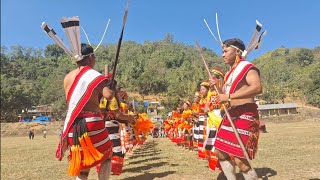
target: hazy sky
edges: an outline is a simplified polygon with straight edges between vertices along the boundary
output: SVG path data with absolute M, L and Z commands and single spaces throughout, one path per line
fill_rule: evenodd
M 195 46 L 195 41 L 198 40 L 201 46 L 207 47 L 220 54 L 221 50 L 207 29 L 203 21 L 204 17 L 216 35 L 215 20 L 215 13 L 218 13 L 221 38 L 225 39 L 237 37 L 248 43 L 255 29 L 255 19 L 259 20 L 268 33 L 264 38 L 261 49 L 252 53 L 249 59 L 259 56 L 271 50 L 284 46 L 290 48 L 300 47 L 313 48 L 320 45 L 320 0 L 290 0 L 270 0 L 266 1 L 246 0 L 196 0 L 130 0 L 128 19 L 124 35 L 124 41 L 132 40 L 141 43 L 145 41 L 157 41 L 163 39 L 166 33 L 174 34 L 174 40 L 189 45 Z M 41 48 L 54 43 L 41 29 L 40 25 L 44 21 L 52 27 L 62 39 L 66 39 L 60 24 L 61 16 L 79 16 L 81 25 L 85 28 L 91 42 L 97 44 L 100 40 L 107 22 L 110 17 L 110 25 L 103 43 L 117 43 L 120 34 L 123 15 L 127 1 L 121 0 L 88 1 L 80 0 L 14 0 L 1 0 L 1 46 L 20 45 L 26 47 Z M 82 42 L 86 42 L 85 36 L 81 33 Z

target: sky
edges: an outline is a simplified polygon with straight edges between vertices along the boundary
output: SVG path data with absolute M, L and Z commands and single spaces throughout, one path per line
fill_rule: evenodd
M 236 37 L 242 39 L 247 45 L 255 30 L 255 19 L 263 25 L 263 30 L 267 30 L 267 34 L 263 40 L 261 48 L 251 53 L 248 58 L 249 60 L 260 56 L 270 51 L 281 47 L 292 48 L 313 48 L 320 45 L 320 0 L 268 0 L 263 1 L 249 0 L 136 0 L 130 0 L 128 18 L 124 34 L 123 41 L 134 41 L 138 43 L 144 43 L 144 41 L 158 41 L 163 39 L 167 33 L 172 34 L 175 42 L 180 42 L 188 45 L 195 46 L 198 39 L 200 45 L 209 48 L 221 56 L 221 49 L 208 30 L 203 20 L 205 18 L 216 36 L 215 15 L 218 12 L 220 33 L 222 40 Z M 63 40 L 67 39 L 60 24 L 61 17 L 79 16 L 81 25 L 88 34 L 91 43 L 98 44 L 109 18 L 111 19 L 109 27 L 103 44 L 112 43 L 117 44 L 120 35 L 124 11 L 127 1 L 123 0 L 97 0 L 93 1 L 75 0 L 8 0 L 1 0 L 1 46 L 9 46 L 19 45 L 25 47 L 44 48 L 49 44 L 54 44 L 53 40 L 46 35 L 40 27 L 43 21 L 50 25 Z M 88 42 L 82 32 L 81 37 L 82 42 Z

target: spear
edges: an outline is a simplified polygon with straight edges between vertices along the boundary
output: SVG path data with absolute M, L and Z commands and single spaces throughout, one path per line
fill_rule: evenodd
M 105 64 L 104 69 L 105 76 L 107 76 L 109 73 L 109 68 L 107 64 Z
M 112 76 L 111 86 L 111 90 L 112 89 L 116 88 L 113 86 L 115 86 L 114 79 L 116 71 L 116 69 L 118 62 L 120 50 L 121 45 L 123 36 L 123 34 L 126 22 L 128 13 L 128 9 L 129 3 L 127 3 L 124 16 L 123 19 L 122 29 L 118 43 L 116 54 L 115 64 L 114 64 Z
M 235 126 L 227 109 L 224 104 L 222 104 L 223 108 L 224 108 L 225 112 L 234 132 L 237 139 L 244 154 L 251 168 L 254 170 L 253 167 L 252 163 L 249 158 L 249 156 L 247 152 L 241 139 L 240 138 L 239 134 Z M 210 80 L 212 80 L 212 77 L 210 71 L 206 62 L 206 61 L 203 56 L 202 51 L 198 42 L 197 40 L 196 42 L 197 48 L 199 52 L 204 64 L 208 74 Z M 214 87 L 219 96 L 219 94 L 220 94 L 215 84 Z

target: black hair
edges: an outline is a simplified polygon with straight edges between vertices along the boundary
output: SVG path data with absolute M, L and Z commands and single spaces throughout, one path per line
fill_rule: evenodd
M 81 43 L 81 55 L 86 57 L 82 57 L 84 58 L 76 63 L 80 66 L 83 66 L 88 65 L 87 57 L 90 57 L 88 56 L 84 56 L 87 55 L 93 53 L 94 51 L 92 47 L 92 46 L 89 45 L 84 43 Z
M 204 85 L 200 85 L 206 88 L 208 91 L 210 88 L 210 86 Z
M 81 55 L 84 55 L 82 56 L 87 55 L 93 53 L 94 51 L 92 47 L 93 46 L 87 45 L 89 44 L 82 43 L 81 46 Z
M 241 40 L 237 38 L 231 38 L 233 39 L 228 39 L 223 42 L 224 45 L 228 47 L 231 45 L 235 46 L 236 47 L 243 51 L 245 50 L 245 46 L 242 40 Z

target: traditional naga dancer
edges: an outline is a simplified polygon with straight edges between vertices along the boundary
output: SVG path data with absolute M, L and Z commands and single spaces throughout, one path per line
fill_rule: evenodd
M 207 124 L 206 119 L 207 121 L 207 115 L 204 111 L 206 104 L 208 100 L 208 95 L 210 87 L 210 85 L 208 81 L 203 81 L 200 85 L 200 90 L 201 98 L 199 104 L 200 108 L 200 112 L 198 114 L 198 123 L 197 121 L 196 126 L 198 125 L 199 130 L 198 143 L 198 157 L 202 159 L 204 159 L 206 158 L 206 154 L 204 150 L 204 143 L 206 139 L 206 128 Z
M 124 165 L 125 148 L 123 142 L 121 142 L 121 123 L 125 123 L 129 122 L 134 124 L 137 118 L 138 117 L 134 114 L 126 114 L 120 111 L 121 109 L 119 98 L 117 97 L 117 91 L 115 96 L 112 100 L 108 100 L 104 106 L 99 105 L 101 106 L 99 107 L 106 108 L 107 112 L 106 111 L 105 121 L 106 119 L 105 125 L 109 133 L 110 138 L 112 141 L 114 145 L 113 149 L 112 162 L 112 168 L 111 170 L 114 175 L 120 175 L 122 171 L 123 163 Z M 117 87 L 116 82 L 115 80 L 115 87 Z
M 215 170 L 219 166 L 217 157 L 215 156 L 214 149 L 215 151 L 214 145 L 213 147 L 216 137 L 217 130 L 220 125 L 222 119 L 221 116 L 221 105 L 217 98 L 219 93 L 218 91 L 222 92 L 221 91 L 221 89 L 224 83 L 224 74 L 220 69 L 216 68 L 212 68 L 211 71 L 212 78 L 211 78 L 214 82 L 216 84 L 217 90 L 211 85 L 207 98 L 206 106 L 204 110 L 207 115 L 208 115 L 207 122 L 206 131 L 207 129 L 206 135 L 206 139 L 204 143 L 204 148 L 206 152 L 207 158 L 209 163 L 209 167 L 211 170 Z
M 184 145 L 183 143 L 184 148 L 188 149 L 192 148 L 191 147 L 190 141 L 193 140 L 189 137 L 191 137 L 191 129 L 193 125 L 192 126 L 191 117 L 192 113 L 191 106 L 192 105 L 190 100 L 185 100 L 183 104 L 183 111 L 181 116 L 182 120 L 181 126 L 183 131 L 183 137 Z
M 193 138 L 193 146 L 197 151 L 198 147 L 199 131 L 198 117 L 198 113 L 202 112 L 199 104 L 201 97 L 201 95 L 199 91 L 196 91 L 194 95 L 194 98 L 193 103 L 191 109 L 192 109 L 193 121 L 193 126 L 192 130 Z
M 120 123 L 135 123 L 138 116 L 134 114 L 125 114 L 121 112 L 121 103 L 120 98 L 118 94 L 119 87 L 117 87 L 117 82 L 114 80 L 119 57 L 121 44 L 124 30 L 127 18 L 128 10 L 128 4 L 127 4 L 125 12 L 123 19 L 122 29 L 118 43 L 117 51 L 116 53 L 116 57 L 113 69 L 113 73 L 107 76 L 111 76 L 111 89 L 115 89 L 115 95 L 112 100 L 107 100 L 105 106 L 100 106 L 100 108 L 106 108 L 107 112 L 105 118 L 106 120 L 105 125 L 110 135 L 110 139 L 111 139 L 114 145 L 113 149 L 112 162 L 112 167 L 111 171 L 116 175 L 120 175 L 122 171 L 125 153 L 125 149 L 121 143 L 120 127 Z
M 102 96 L 110 100 L 113 98 L 113 92 L 107 84 L 107 78 L 98 72 L 92 69 L 95 65 L 96 59 L 94 52 L 99 46 L 94 50 L 91 45 L 80 43 L 80 24 L 79 17 L 73 17 L 67 18 L 63 17 L 61 23 L 70 45 L 71 50 L 67 49 L 62 41 L 56 34 L 54 30 L 45 23 L 42 23 L 42 28 L 70 57 L 76 63 L 78 67 L 66 75 L 64 79 L 64 87 L 68 109 L 61 137 L 56 154 L 56 158 L 61 161 L 64 155 L 66 150 L 70 148 L 69 160 L 70 164 L 68 174 L 72 176 L 77 176 L 77 179 L 87 179 L 90 168 L 95 166 L 101 163 L 101 170 L 98 175 L 98 179 L 108 179 L 108 167 L 110 167 L 110 160 L 112 153 L 112 144 L 108 132 L 105 127 L 105 123 L 102 117 L 99 106 L 99 100 Z
M 217 31 L 219 36 L 219 41 L 214 35 L 205 20 L 204 20 L 209 30 L 215 39 L 223 49 L 223 53 L 222 55 L 224 62 L 230 66 L 230 71 L 226 73 L 224 84 L 223 91 L 217 98 L 222 103 L 228 103 L 228 109 L 226 109 L 225 104 L 222 104 L 225 110 L 225 115 L 219 128 L 216 140 L 214 144 L 215 148 L 215 153 L 218 158 L 225 176 L 230 180 L 236 179 L 235 172 L 235 165 L 237 165 L 243 174 L 245 179 L 258 179 L 258 176 L 253 168 L 251 161 L 254 157 L 257 151 L 257 147 L 259 135 L 259 117 L 257 107 L 254 101 L 254 97 L 262 92 L 262 88 L 259 71 L 252 63 L 245 61 L 245 57 L 253 50 L 259 48 L 262 37 L 266 34 L 266 30 L 258 36 L 262 26 L 257 20 L 256 30 L 247 48 L 241 40 L 236 38 L 226 40 L 222 43 L 220 36 L 218 25 L 218 19 L 216 14 Z M 197 43 L 198 49 L 206 67 L 212 86 L 215 82 L 211 79 L 211 74 L 203 57 L 199 44 Z M 229 154 L 234 155 L 234 161 L 231 161 Z

